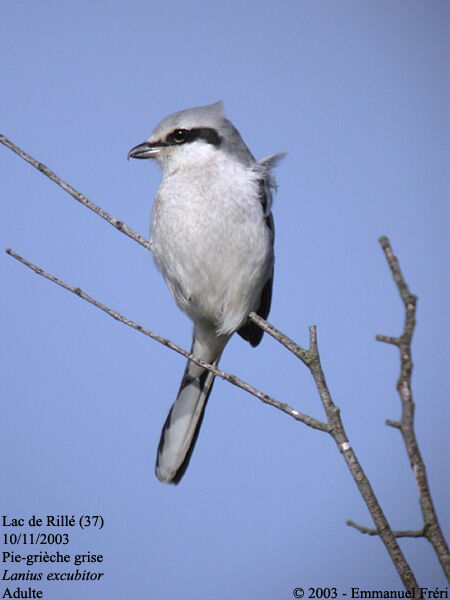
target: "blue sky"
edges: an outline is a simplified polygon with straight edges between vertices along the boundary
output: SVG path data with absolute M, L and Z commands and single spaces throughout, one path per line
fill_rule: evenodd
M 0 131 L 118 218 L 147 237 L 152 203 L 161 176 L 155 164 L 125 160 L 129 149 L 146 138 L 157 123 L 170 112 L 223 99 L 226 112 L 258 159 L 281 150 L 288 154 L 277 170 L 279 189 L 275 199 L 276 267 L 271 322 L 306 346 L 309 324 L 317 324 L 322 361 L 334 400 L 340 406 L 347 433 L 394 529 L 420 528 L 422 523 L 415 483 L 400 436 L 383 422 L 401 414 L 395 388 L 399 365 L 396 349 L 376 342 L 375 333 L 399 335 L 403 321 L 402 307 L 377 240 L 388 234 L 412 291 L 419 295 L 413 378 L 417 433 L 441 523 L 448 531 L 448 414 L 445 395 L 447 332 L 445 316 L 448 135 L 446 61 L 449 7 L 447 2 L 179 2 L 3 2 L 0 7 L 0 34 L 4 58 L 0 65 Z M 370 517 L 331 438 L 306 427 L 222 381 L 216 381 L 190 468 L 179 487 L 161 485 L 152 472 L 161 427 L 181 381 L 184 359 L 109 318 L 72 295 L 34 275 L 4 254 L 0 261 L 2 332 L 1 512 L 13 516 L 100 513 L 106 521 L 103 531 L 72 531 L 69 553 L 104 553 L 104 583 L 41 584 L 48 599 L 191 598 L 290 599 L 296 586 L 402 588 L 381 541 L 363 536 L 344 525 L 349 518 L 370 526 Z M 3 146 L 1 150 L 1 243 L 138 322 L 188 348 L 192 325 L 177 309 L 147 252 L 89 212 Z M 267 336 L 255 351 L 236 336 L 226 349 L 220 366 L 299 410 L 323 418 L 318 397 L 307 370 Z M 430 546 L 424 540 L 404 540 L 400 543 L 421 585 L 442 586 L 446 583 Z

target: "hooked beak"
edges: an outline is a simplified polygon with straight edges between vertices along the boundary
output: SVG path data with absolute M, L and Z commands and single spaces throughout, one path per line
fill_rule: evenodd
M 161 144 L 157 142 L 156 143 L 144 142 L 134 147 L 129 151 L 128 156 L 128 160 L 131 156 L 131 158 L 143 159 L 152 158 L 156 158 L 159 154 L 161 150 Z

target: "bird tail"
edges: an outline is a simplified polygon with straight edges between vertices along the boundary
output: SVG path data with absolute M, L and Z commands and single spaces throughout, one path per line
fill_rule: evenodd
M 199 432 L 207 402 L 212 389 L 215 377 L 211 372 L 193 363 L 188 361 L 176 400 L 172 406 L 162 429 L 157 455 L 155 470 L 156 475 L 161 482 L 177 484 L 183 476 L 189 463 Z M 199 338 L 194 331 L 194 336 L 191 353 L 216 366 L 217 365 L 226 342 L 215 336 L 206 341 Z

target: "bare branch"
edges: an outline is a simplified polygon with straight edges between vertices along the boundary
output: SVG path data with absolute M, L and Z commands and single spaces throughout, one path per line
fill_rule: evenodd
M 90 296 L 77 287 L 72 286 L 66 283 L 35 265 L 8 248 L 5 252 L 38 274 L 69 291 L 97 307 L 115 319 L 149 337 L 165 346 L 189 359 L 196 364 L 210 371 L 215 375 L 244 390 L 258 398 L 263 402 L 276 408 L 287 414 L 297 420 L 315 429 L 322 431 L 329 431 L 329 425 L 294 409 L 287 404 L 283 403 L 260 391 L 232 374 L 227 373 L 210 364 L 206 363 L 192 354 L 183 349 L 173 342 L 139 325 L 103 304 Z
M 91 298 L 81 290 L 64 283 L 8 250 L 9 254 L 39 274 L 90 302 L 113 317 L 147 335 L 232 383 L 251 393 L 263 401 L 281 410 L 294 418 L 322 431 L 328 431 L 334 439 L 368 507 L 380 536 L 407 590 L 412 590 L 418 587 L 413 574 L 400 549 L 368 480 L 348 440 L 341 420 L 339 408 L 333 403 L 320 362 L 317 340 L 316 327 L 310 327 L 310 348 L 306 351 L 255 313 L 251 313 L 250 318 L 297 356 L 309 369 L 314 379 L 324 408 L 328 418 L 327 424 L 305 415 L 253 388 L 233 375 L 227 374 L 195 357 L 171 342 L 153 333 L 134 323 Z M 77 200 L 103 218 L 115 227 L 151 251 L 151 244 L 105 211 L 91 202 L 46 167 L 31 157 L 0 134 L 0 141 L 60 186 Z M 403 285 L 402 291 L 411 305 L 411 297 Z M 400 282 L 398 270 L 393 268 L 394 278 Z M 387 338 L 391 344 L 394 338 Z
M 323 406 L 328 418 L 329 432 L 335 441 L 371 514 L 380 536 L 407 590 L 411 591 L 418 586 L 413 573 L 402 552 L 377 499 L 369 481 L 357 458 L 355 453 L 348 440 L 340 415 L 340 409 L 334 404 L 325 379 L 320 360 L 317 338 L 316 326 L 309 327 L 310 341 L 310 348 L 306 350 L 297 345 L 288 337 L 254 313 L 250 313 L 250 318 L 264 330 L 297 356 L 309 369 L 314 379 Z
M 412 393 L 411 380 L 413 366 L 411 344 L 416 322 L 415 318 L 417 297 L 411 293 L 401 271 L 398 260 L 393 253 L 388 237 L 381 237 L 379 241 L 383 249 L 384 253 L 405 308 L 404 330 L 399 338 L 386 338 L 386 336 L 376 336 L 381 341 L 387 341 L 387 339 L 395 339 L 400 352 L 401 365 L 397 388 L 401 400 L 402 410 L 401 420 L 397 422 L 388 420 L 387 424 L 397 428 L 401 431 L 408 455 L 416 480 L 419 492 L 419 499 L 424 522 L 425 536 L 433 546 L 446 576 L 450 581 L 450 553 L 435 511 L 428 482 L 425 465 L 420 452 L 414 429 L 414 415 L 415 407 Z
M 396 538 L 402 538 L 406 537 L 413 538 L 426 537 L 427 527 L 426 526 L 420 530 L 391 531 Z M 347 520 L 346 524 L 356 529 L 362 533 L 372 536 L 378 536 L 379 532 L 375 529 L 366 527 L 358 524 L 351 520 Z
M 58 185 L 76 200 L 91 210 L 96 214 L 105 220 L 117 229 L 131 238 L 146 248 L 151 251 L 151 242 L 147 240 L 142 236 L 133 230 L 121 221 L 112 216 L 103 209 L 91 201 L 85 196 L 71 186 L 42 163 L 32 157 L 0 133 L 0 142 L 10 149 L 23 159 L 34 167 Z

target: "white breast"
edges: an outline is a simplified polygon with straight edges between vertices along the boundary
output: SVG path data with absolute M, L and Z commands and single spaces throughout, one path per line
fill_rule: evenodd
M 178 304 L 195 322 L 202 321 L 212 325 L 219 334 L 230 334 L 241 326 L 250 311 L 255 309 L 263 286 L 270 275 L 273 258 L 270 238 L 258 196 L 258 176 L 256 172 L 227 157 L 215 152 L 210 160 L 176 169 L 164 178 L 158 191 L 152 215 L 151 229 L 154 257 L 166 280 Z

